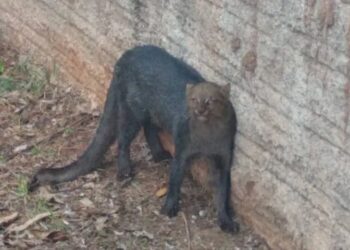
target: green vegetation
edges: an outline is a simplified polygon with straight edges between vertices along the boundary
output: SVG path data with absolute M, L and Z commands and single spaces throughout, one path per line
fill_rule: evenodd
M 2 93 L 14 91 L 16 89 L 13 79 L 11 78 L 0 76 L 0 96 Z
M 2 75 L 5 70 L 5 66 L 4 62 L 0 59 L 0 75 Z
M 41 198 L 39 198 L 36 202 L 35 206 L 34 213 L 37 214 L 48 212 L 51 214 L 53 213 L 51 212 L 53 212 L 48 203 L 45 199 Z
M 19 88 L 27 91 L 37 96 L 41 94 L 47 81 L 46 73 L 43 69 L 38 67 L 31 63 L 30 59 L 26 57 L 22 58 L 20 58 L 19 62 L 14 68 L 13 74 L 14 72 L 15 74 L 23 77 L 18 83 Z
M 27 179 L 23 176 L 21 176 L 18 178 L 17 185 L 16 194 L 20 197 L 26 197 L 28 194 L 28 183 Z
M 74 129 L 75 128 L 67 127 L 65 128 L 63 134 L 64 132 L 64 136 L 68 136 L 74 133 Z
M 32 217 L 38 214 L 47 212 L 51 214 L 50 215 L 47 222 L 47 226 L 51 229 L 56 230 L 62 230 L 66 229 L 66 226 L 60 217 L 55 213 L 54 214 L 54 209 L 47 199 L 42 198 L 38 198 L 32 199 L 28 195 L 28 181 L 24 176 L 20 176 L 18 179 L 16 192 L 17 196 L 23 198 L 26 204 L 29 201 L 32 205 L 33 206 L 28 206 L 26 205 L 27 208 L 30 207 L 32 208 L 29 211 L 30 216 Z
M 6 160 L 5 156 L 0 153 L 0 164 L 7 162 L 6 161 Z
M 37 156 L 48 157 L 50 158 L 55 157 L 56 153 L 56 151 L 54 149 L 50 148 L 45 148 L 47 147 L 43 148 L 38 146 L 34 146 L 30 151 L 30 154 L 33 156 Z
M 31 151 L 30 152 L 32 156 L 35 156 L 41 154 L 41 149 L 39 147 L 35 146 L 31 149 Z
M 46 199 L 42 198 L 38 198 L 35 203 L 35 205 L 34 209 L 30 212 L 34 215 L 47 212 L 51 214 L 50 215 L 48 219 L 47 225 L 50 229 L 55 230 L 62 230 L 66 229 L 66 225 L 65 225 L 60 217 L 55 213 L 54 214 L 54 210 L 51 204 Z
M 5 72 L 5 65 L 0 60 L 0 95 L 9 92 L 16 90 L 26 91 L 36 96 L 40 96 L 43 92 L 45 85 L 48 81 L 47 72 L 41 68 L 33 64 L 28 57 L 19 58 L 19 62 L 14 66 L 6 70 L 6 74 L 2 74 Z

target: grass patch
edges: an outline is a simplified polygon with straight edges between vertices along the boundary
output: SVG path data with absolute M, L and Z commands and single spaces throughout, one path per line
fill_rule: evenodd
M 21 176 L 18 178 L 17 185 L 16 194 L 20 197 L 24 197 L 28 195 L 28 182 L 27 178 L 23 177 L 25 176 Z
M 39 199 L 32 200 L 31 204 L 33 204 L 30 209 L 29 212 L 30 217 L 32 217 L 38 214 L 44 213 L 47 212 L 51 214 L 48 218 L 47 223 L 48 228 L 54 230 L 64 230 L 68 227 L 64 224 L 63 220 L 55 213 L 54 214 L 54 209 L 50 203 L 45 199 L 41 198 L 37 198 Z M 26 198 L 28 195 L 28 180 L 24 177 L 22 176 L 18 178 L 17 185 L 16 193 L 19 197 Z
M 34 213 L 37 214 L 48 212 L 51 214 L 53 213 L 53 212 L 48 203 L 45 199 L 40 198 L 36 200 L 35 206 Z
M 69 127 L 65 127 L 67 128 L 64 128 L 64 133 L 63 131 L 64 136 L 69 136 L 73 134 L 74 132 L 74 128 Z
M 20 88 L 33 94 L 37 96 L 42 94 L 44 87 L 47 82 L 46 72 L 41 68 L 38 67 L 34 65 L 28 57 L 22 57 L 24 58 L 20 58 L 18 64 L 14 67 L 13 74 L 19 75 L 20 77 L 18 84 Z
M 58 230 L 56 231 L 66 230 L 68 227 L 58 215 L 53 214 L 53 215 L 50 216 L 49 227 L 52 230 Z
M 6 160 L 5 156 L 3 156 L 0 152 L 0 164 L 2 164 L 6 162 Z
M 56 151 L 54 149 L 50 148 L 43 148 L 38 146 L 34 146 L 30 151 L 31 156 L 38 156 L 51 158 L 56 156 Z
M 3 61 L 1 59 L 0 61 L 0 75 L 2 75 L 4 73 L 5 69 L 5 65 Z
M 27 57 L 22 57 L 15 66 L 6 70 L 6 74 L 2 75 L 5 71 L 5 66 L 0 60 L 0 95 L 9 92 L 16 90 L 25 91 L 30 93 L 35 96 L 39 96 L 43 94 L 44 88 L 49 80 L 47 71 L 42 68 L 37 66 Z
M 54 211 L 52 207 L 48 201 L 42 198 L 40 198 L 36 200 L 35 207 L 32 212 L 34 217 L 34 215 L 47 212 L 51 214 L 50 215 L 48 218 L 47 225 L 49 229 L 54 230 L 64 230 L 68 227 L 67 226 L 63 221 Z
M 35 146 L 31 149 L 30 153 L 32 156 L 36 156 L 42 153 L 41 149 L 39 147 Z
M 7 93 L 5 92 L 10 92 L 16 90 L 16 86 L 12 78 L 1 76 L 0 77 L 0 94 Z

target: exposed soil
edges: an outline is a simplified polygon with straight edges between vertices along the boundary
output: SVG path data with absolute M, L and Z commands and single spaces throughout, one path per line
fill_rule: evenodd
M 222 233 L 216 224 L 216 216 L 210 196 L 191 180 L 187 177 L 182 189 L 181 211 L 177 217 L 171 219 L 159 214 L 159 210 L 164 201 L 164 197 L 159 197 L 155 194 L 167 183 L 168 162 L 163 162 L 158 164 L 153 162 L 142 135 L 138 136 L 132 147 L 132 156 L 136 174 L 133 180 L 123 183 L 116 182 L 115 157 L 113 149 L 108 153 L 102 169 L 69 183 L 62 184 L 57 187 L 42 187 L 34 193 L 27 193 L 27 182 L 34 171 L 42 167 L 61 166 L 73 160 L 85 149 L 91 138 L 97 125 L 99 112 L 91 109 L 91 105 L 80 96 L 79 92 L 58 81 L 52 71 L 45 71 L 27 61 L 23 62 L 16 52 L 5 46 L 0 46 L 0 59 L 5 69 L 1 76 L 0 80 L 0 249 L 12 248 L 21 249 L 156 249 L 209 249 L 268 249 L 261 239 L 252 233 L 245 225 L 241 224 L 241 233 L 234 235 Z M 10 83 L 3 83 L 7 79 L 11 79 Z

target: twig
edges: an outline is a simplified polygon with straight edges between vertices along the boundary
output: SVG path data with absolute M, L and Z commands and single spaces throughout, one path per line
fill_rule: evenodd
M 184 212 L 180 212 L 184 221 L 185 225 L 186 231 L 188 242 L 188 250 L 191 250 L 192 249 L 191 238 L 189 226 L 185 215 Z
M 46 212 L 37 215 L 33 218 L 27 221 L 23 224 L 18 226 L 11 227 L 6 230 L 8 234 L 9 233 L 17 233 L 23 231 L 33 224 L 51 215 L 51 213 L 50 212 Z
M 11 223 L 17 219 L 19 215 L 16 211 L 15 213 L 12 214 L 4 217 L 2 218 L 0 218 L 0 226 L 5 226 Z

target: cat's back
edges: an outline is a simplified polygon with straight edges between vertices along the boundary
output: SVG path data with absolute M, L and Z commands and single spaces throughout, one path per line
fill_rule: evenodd
M 158 84 L 174 86 L 184 85 L 189 82 L 197 83 L 204 80 L 200 73 L 180 59 L 175 57 L 162 48 L 152 45 L 144 45 L 140 46 L 137 46 L 125 52 L 118 62 L 118 67 L 125 71 L 137 76 L 139 81 L 147 85 Z M 158 83 L 153 83 L 155 79 Z

